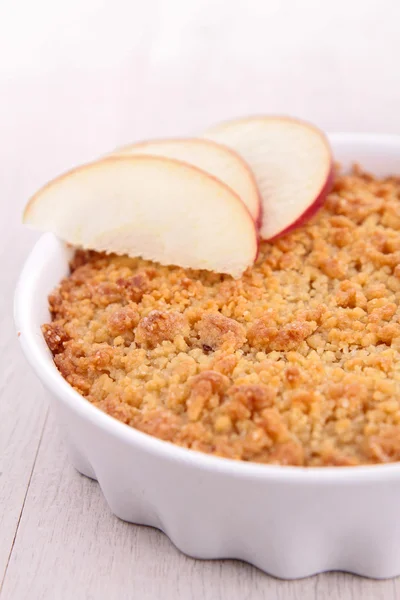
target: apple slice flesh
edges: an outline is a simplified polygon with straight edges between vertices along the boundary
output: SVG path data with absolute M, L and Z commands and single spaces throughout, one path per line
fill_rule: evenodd
M 50 182 L 31 199 L 24 212 L 24 222 L 37 229 L 52 232 L 62 239 L 76 246 L 101 251 L 138 256 L 167 265 L 175 265 L 195 269 L 206 269 L 238 277 L 254 262 L 258 247 L 258 237 L 254 222 L 248 210 L 236 194 L 227 186 L 200 170 L 181 162 L 164 158 L 145 156 L 128 156 L 107 158 L 75 169 Z
M 323 203 L 333 184 L 333 163 L 329 144 L 323 133 L 316 128 L 304 122 L 284 117 L 254 117 L 219 124 L 205 132 L 204 137 L 231 147 L 245 160 L 253 171 L 262 197 L 262 221 L 259 235 L 264 239 L 272 239 L 297 227 L 312 216 Z
M 159 156 L 183 161 L 200 169 L 219 179 L 237 193 L 249 210 L 255 221 L 259 222 L 261 215 L 261 201 L 254 175 L 242 158 L 233 150 L 209 140 L 195 139 L 173 139 L 157 140 L 133 144 L 116 150 L 111 154 L 115 156 L 132 155 L 148 155 Z

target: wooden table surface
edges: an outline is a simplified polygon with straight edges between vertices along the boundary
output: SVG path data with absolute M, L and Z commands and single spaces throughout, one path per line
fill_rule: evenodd
M 399 4 L 396 0 L 340 0 L 329 4 L 314 0 L 247 0 L 197 0 L 193 3 L 176 0 L 150 0 L 146 2 L 73 0 L 63 6 L 43 0 L 1 0 L 0 7 L 0 474 L 0 600 L 116 599 L 167 600 L 356 599 L 393 600 L 400 597 L 400 580 L 374 581 L 335 572 L 293 582 L 278 581 L 246 564 L 235 561 L 198 561 L 185 557 L 158 531 L 121 522 L 110 513 L 96 483 L 77 474 L 70 465 L 43 391 L 21 354 L 12 322 L 12 296 L 22 264 L 37 236 L 20 225 L 20 212 L 29 195 L 41 184 L 59 172 L 126 142 L 150 136 L 187 134 L 221 118 L 250 113 L 269 112 L 288 113 L 310 119 L 325 129 L 400 133 Z

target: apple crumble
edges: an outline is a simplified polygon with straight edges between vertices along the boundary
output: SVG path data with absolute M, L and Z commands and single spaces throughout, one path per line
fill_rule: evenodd
M 67 381 L 93 405 L 138 430 L 187 448 L 233 459 L 285 465 L 340 466 L 399 461 L 400 453 L 400 178 L 377 179 L 356 169 L 351 175 L 339 176 L 323 208 L 313 220 L 274 242 L 261 244 L 257 263 L 238 280 L 209 272 L 162 266 L 145 260 L 78 250 L 71 263 L 71 273 L 48 298 L 53 321 L 42 328 L 56 365 Z

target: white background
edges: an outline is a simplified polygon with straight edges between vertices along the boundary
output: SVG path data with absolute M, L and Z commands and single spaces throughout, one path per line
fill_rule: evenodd
M 394 0 L 181 0 L 0 0 L 0 165 L 12 166 L 23 156 L 26 161 L 21 197 L 12 190 L 13 201 L 21 201 L 48 177 L 121 143 L 150 136 L 189 134 L 217 120 L 250 113 L 286 113 L 306 118 L 327 130 L 343 130 L 400 132 L 400 1 Z
M 21 209 L 31 194 L 48 179 L 78 163 L 90 159 L 123 143 L 153 136 L 191 134 L 220 119 L 252 113 L 284 113 L 305 118 L 330 131 L 366 131 L 400 133 L 400 0 L 125 0 L 0 0 L 0 581 L 5 580 L 0 600 L 107 599 L 120 598 L 206 600 L 244 600 L 274 598 L 285 600 L 375 599 L 394 600 L 400 597 L 400 581 L 372 582 L 346 575 L 324 575 L 299 582 L 278 582 L 241 563 L 191 561 L 176 551 L 166 538 L 154 530 L 130 526 L 112 517 L 95 483 L 78 476 L 70 467 L 38 382 L 20 355 L 12 322 L 12 294 L 21 265 L 36 235 L 20 226 Z

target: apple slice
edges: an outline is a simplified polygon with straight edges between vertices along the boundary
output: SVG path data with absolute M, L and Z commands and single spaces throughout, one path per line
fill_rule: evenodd
M 262 221 L 259 235 L 264 239 L 272 239 L 287 232 L 300 225 L 312 216 L 323 203 L 333 184 L 333 163 L 329 144 L 323 133 L 313 126 L 295 119 L 283 117 L 253 117 L 222 123 L 206 131 L 204 137 L 226 145 L 239 153 L 253 170 L 262 198 Z
M 254 175 L 248 166 L 237 153 L 226 147 L 206 139 L 166 139 L 137 143 L 118 149 L 111 154 L 115 156 L 128 155 L 145 155 L 162 156 L 182 161 L 192 165 L 212 175 L 233 189 L 247 206 L 255 221 L 259 224 L 261 216 L 261 201 Z
M 150 156 L 110 157 L 75 169 L 49 183 L 33 196 L 24 211 L 24 222 L 37 229 L 50 231 L 73 245 L 96 250 L 141 257 L 167 265 L 171 264 L 196 269 L 206 269 L 238 277 L 254 262 L 258 247 L 258 237 L 254 222 L 248 210 L 237 195 L 226 185 L 197 168 L 175 160 Z

